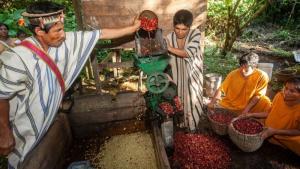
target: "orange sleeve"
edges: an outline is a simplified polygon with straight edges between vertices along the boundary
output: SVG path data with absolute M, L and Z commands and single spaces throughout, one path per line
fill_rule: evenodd
M 258 96 L 266 95 L 268 83 L 269 80 L 267 75 L 263 73 L 261 74 L 260 75 L 259 80 L 257 86 L 256 92 L 255 95 Z
M 233 71 L 229 73 L 226 77 L 224 81 L 222 82 L 221 87 L 221 91 L 224 93 L 226 93 L 227 90 L 230 85 L 231 81 L 231 77 L 232 77 L 234 71 Z

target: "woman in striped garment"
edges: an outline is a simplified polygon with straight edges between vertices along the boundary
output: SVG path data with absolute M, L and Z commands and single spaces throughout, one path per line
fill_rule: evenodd
M 172 73 L 172 77 L 174 82 L 177 86 L 178 94 L 184 107 L 184 123 L 185 127 L 189 127 L 190 131 L 195 131 L 197 129 L 200 118 L 203 113 L 202 106 L 203 102 L 202 99 L 203 65 L 203 57 L 201 53 L 200 44 L 200 31 L 197 29 L 190 29 L 193 22 L 193 16 L 191 12 L 187 10 L 179 10 L 174 14 L 173 21 L 174 31 L 167 35 L 168 50 L 171 57 L 170 62 Z

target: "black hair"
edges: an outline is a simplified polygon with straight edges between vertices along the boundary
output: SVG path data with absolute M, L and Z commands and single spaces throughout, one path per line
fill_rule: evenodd
M 64 6 L 54 2 L 47 1 L 43 1 L 41 2 L 36 2 L 30 5 L 26 8 L 26 12 L 32 14 L 42 14 L 56 12 L 60 10 L 64 10 Z
M 292 77 L 294 78 L 289 78 L 285 83 L 285 84 L 290 83 L 290 84 L 294 84 L 297 91 L 300 93 L 300 78 Z
M 250 53 L 249 53 L 242 55 L 239 59 L 239 64 L 240 66 L 247 65 L 251 66 L 252 67 L 256 67 L 258 63 L 259 59 L 259 57 L 256 53 L 252 52 Z
M 0 23 L 0 27 L 5 26 L 8 31 L 9 29 L 8 25 L 4 23 Z
M 177 11 L 174 16 L 173 19 L 173 26 L 175 26 L 179 24 L 182 24 L 188 27 L 192 27 L 191 26 L 193 22 L 193 14 L 188 10 L 183 9 L 178 11 Z
M 54 2 L 47 1 L 44 1 L 40 2 L 36 2 L 30 5 L 26 8 L 26 12 L 32 14 L 43 14 L 56 12 L 60 10 L 64 10 L 65 8 L 64 6 Z M 35 34 L 35 28 L 41 26 L 38 24 L 32 24 L 32 23 L 28 25 L 28 29 L 33 33 Z M 47 34 L 53 25 L 45 25 L 45 28 L 43 29 Z M 33 18 L 28 18 L 31 19 L 35 19 Z

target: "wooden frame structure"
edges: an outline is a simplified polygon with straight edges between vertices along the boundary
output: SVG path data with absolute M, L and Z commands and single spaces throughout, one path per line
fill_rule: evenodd
M 121 0 L 117 2 L 109 0 L 73 0 L 78 26 L 79 30 L 87 30 L 105 28 L 118 28 L 130 25 L 134 18 L 143 10 L 153 10 L 158 15 L 159 21 L 159 27 L 162 28 L 164 35 L 173 30 L 172 19 L 175 12 L 180 9 L 188 9 L 194 14 L 194 22 L 191 28 L 196 28 L 200 29 L 202 38 L 201 45 L 202 52 L 204 49 L 204 41 L 205 33 L 204 35 L 207 11 L 207 0 L 190 0 L 188 3 L 184 0 L 150 0 L 152 1 L 144 0 Z M 97 93 L 101 93 L 101 84 L 97 72 L 101 71 L 104 66 L 108 68 L 113 68 L 115 77 L 118 75 L 118 69 L 122 67 L 128 68 L 133 66 L 132 62 L 126 63 L 121 62 L 120 49 L 134 48 L 134 36 L 128 36 L 123 38 L 113 40 L 111 44 L 103 46 L 100 45 L 95 48 L 108 48 L 113 49 L 111 57 L 114 63 L 101 63 L 99 64 L 94 60 L 87 62 L 88 70 L 87 74 L 94 77 L 97 90 Z M 141 79 L 138 85 L 141 86 Z M 140 79 L 142 75 L 140 74 Z

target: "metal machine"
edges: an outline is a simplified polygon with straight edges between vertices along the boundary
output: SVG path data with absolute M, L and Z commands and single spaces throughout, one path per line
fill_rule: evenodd
M 147 75 L 146 84 L 148 91 L 145 95 L 146 102 L 148 107 L 159 117 L 163 120 L 168 114 L 161 108 L 160 103 L 169 103 L 173 107 L 175 112 L 177 110 L 174 101 L 174 97 L 177 96 L 176 85 L 170 81 L 170 77 L 165 71 L 169 63 L 169 58 L 166 43 L 163 38 L 161 29 L 157 29 L 153 31 L 147 31 L 140 29 L 136 34 L 135 40 L 136 46 L 135 65 L 138 67 Z

